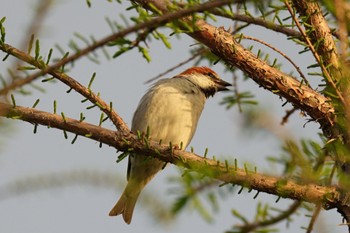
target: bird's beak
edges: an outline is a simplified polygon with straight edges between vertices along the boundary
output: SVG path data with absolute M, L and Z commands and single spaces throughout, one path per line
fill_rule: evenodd
M 221 79 L 219 79 L 215 80 L 216 83 L 218 88 L 216 89 L 219 91 L 228 91 L 229 89 L 228 90 L 227 86 L 231 86 L 233 85 Z

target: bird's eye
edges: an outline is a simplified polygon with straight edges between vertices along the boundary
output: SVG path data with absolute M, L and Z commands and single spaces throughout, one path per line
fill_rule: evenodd
M 207 72 L 209 73 L 205 74 L 213 79 L 217 79 L 217 78 L 213 73 L 209 72 Z

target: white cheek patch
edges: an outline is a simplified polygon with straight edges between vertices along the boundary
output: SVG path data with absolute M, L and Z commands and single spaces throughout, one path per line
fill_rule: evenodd
M 185 77 L 189 80 L 197 85 L 202 89 L 204 89 L 204 90 L 209 88 L 215 86 L 215 83 L 208 77 L 202 74 L 195 74 L 197 75 L 192 75 Z

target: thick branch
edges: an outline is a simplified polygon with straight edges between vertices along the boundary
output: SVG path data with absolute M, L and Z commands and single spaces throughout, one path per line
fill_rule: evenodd
M 202 20 L 196 20 L 196 32 L 192 33 L 188 33 L 188 35 L 205 45 L 216 55 L 225 61 L 230 66 L 234 66 L 240 69 L 255 81 L 258 85 L 263 87 L 273 93 L 285 98 L 296 107 L 307 113 L 311 118 L 319 122 L 326 134 L 330 135 L 332 131 L 330 127 L 334 125 L 333 119 L 334 109 L 330 102 L 326 97 L 303 84 L 293 77 L 282 72 L 276 68 L 272 67 L 237 42 L 231 34 L 220 27 L 218 28 L 211 25 Z M 165 2 L 162 0 L 155 0 L 151 2 L 157 7 L 161 7 Z M 184 21 L 190 21 L 190 18 L 183 18 Z M 137 1 L 144 5 L 146 1 Z
M 322 13 L 317 1 L 301 0 L 293 0 L 293 3 L 296 9 L 300 16 L 306 19 L 304 26 L 310 32 L 309 36 L 313 44 L 317 44 L 317 51 L 322 58 L 323 63 L 327 68 L 331 63 L 333 68 L 338 69 L 339 67 L 338 56 L 337 51 L 333 37 L 330 29 L 327 22 Z
M 331 123 L 331 114 L 333 113 L 333 109 L 329 103 L 329 100 L 322 95 L 307 86 L 302 84 L 294 78 L 269 65 L 260 59 L 254 54 L 237 43 L 232 36 L 222 28 L 216 28 L 203 22 L 200 26 L 200 31 L 192 34 L 192 36 L 206 45 L 211 48 L 212 52 L 225 60 L 230 65 L 235 66 L 247 73 L 253 80 L 266 89 L 280 96 L 285 98 L 295 106 L 306 112 L 315 120 L 325 120 L 325 122 Z
M 282 197 L 305 201 L 313 203 L 321 203 L 327 206 L 333 206 L 341 200 L 341 193 L 334 187 L 326 187 L 313 184 L 299 184 L 292 180 L 270 176 L 244 170 L 212 159 L 204 158 L 192 153 L 176 149 L 171 149 L 166 145 L 161 145 L 157 142 L 150 141 L 146 143 L 145 139 L 140 139 L 134 134 L 120 132 L 111 130 L 98 126 L 68 118 L 62 118 L 62 116 L 41 111 L 31 108 L 20 107 L 18 106 L 14 107 L 8 104 L 0 103 L 0 116 L 15 119 L 19 119 L 30 123 L 48 126 L 86 137 L 113 147 L 121 151 L 132 151 L 135 153 L 141 153 L 145 155 L 156 157 L 161 160 L 167 162 L 193 170 L 226 183 L 237 184 L 248 188 Z
M 330 72 L 327 70 L 326 65 L 322 60 L 322 58 L 314 47 L 318 47 L 312 43 L 309 38 L 305 31 L 302 28 L 299 22 L 299 19 L 296 18 L 293 12 L 293 10 L 288 2 L 289 1 L 285 1 L 285 4 L 291 15 L 293 19 L 293 20 L 301 33 L 302 33 L 303 37 L 317 62 L 320 66 L 325 78 L 331 88 L 333 88 L 337 96 L 342 104 L 345 105 L 345 100 L 342 94 L 338 88 L 337 87 L 335 80 L 338 80 L 338 78 L 334 79 L 331 76 Z M 335 68 L 331 66 L 331 70 L 336 71 L 336 69 L 334 69 Z M 333 74 L 338 76 L 338 74 L 333 72 Z M 322 41 L 322 39 L 320 39 L 317 43 Z

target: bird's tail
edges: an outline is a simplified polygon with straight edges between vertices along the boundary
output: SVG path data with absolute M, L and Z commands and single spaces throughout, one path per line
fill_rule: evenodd
M 128 224 L 130 224 L 135 206 L 136 203 L 141 191 L 141 189 L 131 189 L 130 185 L 128 184 L 123 193 L 118 201 L 109 213 L 109 216 L 116 216 L 122 214 L 124 221 Z

